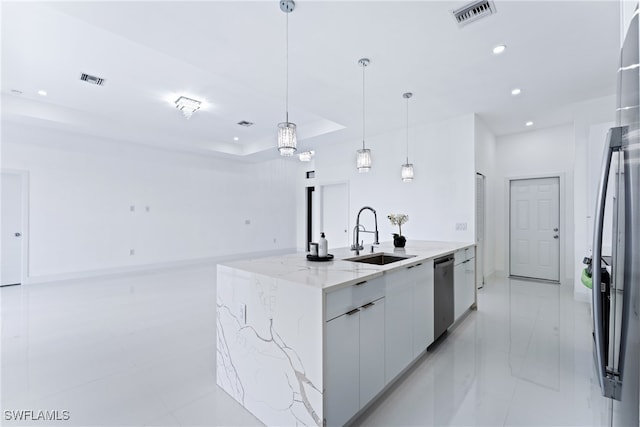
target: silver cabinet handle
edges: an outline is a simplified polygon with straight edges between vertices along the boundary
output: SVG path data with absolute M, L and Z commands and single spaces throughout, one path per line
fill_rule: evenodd
M 362 281 L 357 283 L 353 286 L 358 286 L 362 285 L 366 283 L 366 281 Z
M 352 310 L 346 313 L 346 314 L 350 316 L 359 312 L 361 310 L 358 308 L 356 308 Z
M 558 228 L 554 228 L 553 230 L 554 232 L 558 232 L 560 230 Z
M 15 235 L 15 237 L 20 237 L 21 235 L 21 233 L 20 232 L 16 232 Z
M 376 304 L 374 302 L 370 302 L 366 304 L 361 307 L 362 309 L 366 309 Z
M 554 235 L 553 237 L 554 239 L 558 239 L 559 237 L 559 235 Z

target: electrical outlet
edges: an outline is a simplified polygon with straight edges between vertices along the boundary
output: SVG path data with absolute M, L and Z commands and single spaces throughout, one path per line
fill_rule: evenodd
M 278 241 L 277 240 L 276 238 L 273 238 L 273 242 L 274 244 Z
M 130 249 L 130 256 L 136 255 L 135 254 L 135 249 Z
M 466 231 L 467 229 L 467 223 L 465 222 L 463 223 L 456 223 L 456 230 L 459 231 Z
M 245 225 L 250 225 L 251 223 L 250 219 L 246 219 L 245 221 Z
M 246 325 L 246 314 L 247 316 L 246 304 L 241 303 L 239 309 L 239 316 L 240 320 L 243 325 Z
M 145 208 L 146 212 L 150 212 L 150 206 L 145 206 Z
M 135 207 L 134 205 L 130 205 L 129 210 L 130 208 L 130 212 L 134 212 L 135 211 Z

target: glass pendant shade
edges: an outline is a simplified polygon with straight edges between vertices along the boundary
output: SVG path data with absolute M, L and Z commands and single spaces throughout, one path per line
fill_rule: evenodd
M 358 172 L 363 173 L 369 172 L 371 168 L 371 149 L 362 149 L 357 150 L 357 166 Z
M 282 156 L 292 156 L 295 152 L 297 148 L 296 129 L 296 124 L 289 122 L 283 122 L 278 124 L 278 150 Z
M 413 164 L 406 163 L 408 164 L 402 164 L 402 170 L 401 174 L 403 183 L 404 182 L 410 182 L 412 181 L 414 177 L 414 173 Z

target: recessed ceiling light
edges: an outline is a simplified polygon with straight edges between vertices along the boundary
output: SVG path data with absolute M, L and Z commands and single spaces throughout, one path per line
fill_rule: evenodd
M 43 90 L 39 90 L 37 93 L 42 96 L 47 96 L 47 92 Z
M 504 52 L 506 48 L 506 45 L 498 45 L 493 48 L 492 52 L 496 55 L 500 54 Z
M 234 137 L 233 138 L 234 141 L 238 141 L 239 139 L 240 138 L 236 136 Z
M 511 94 L 515 96 L 515 95 L 519 95 L 521 93 L 521 89 L 517 88 L 516 88 L 511 91 Z
M 532 126 L 533 124 L 533 122 L 531 121 L 529 121 L 524 124 L 527 126 Z

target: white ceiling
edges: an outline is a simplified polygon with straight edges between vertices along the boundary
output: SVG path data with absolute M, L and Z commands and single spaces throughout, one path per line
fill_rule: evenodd
M 262 1 L 152 1 L 2 2 L 2 119 L 176 149 L 234 157 L 254 161 L 278 156 L 275 147 L 276 124 L 285 120 L 285 16 L 276 0 Z M 467 1 L 323 1 L 299 0 L 289 18 L 289 119 L 298 125 L 299 148 L 320 150 L 326 143 L 358 141 L 362 138 L 362 69 L 357 62 L 362 56 L 372 59 L 366 71 L 367 136 L 404 128 L 406 117 L 404 92 L 411 91 L 410 118 L 412 125 L 424 124 L 474 112 L 480 115 L 497 136 L 525 131 L 524 122 L 533 120 L 535 129 L 571 121 L 569 104 L 615 94 L 619 39 L 619 1 L 495 1 L 497 13 L 460 29 L 449 12 Z M 171 104 L 180 94 L 205 100 L 207 105 L 187 120 Z M 105 78 L 104 87 L 91 86 L 79 79 L 81 72 Z M 497 56 L 490 51 L 501 42 L 509 46 L 504 54 Z M 256 123 L 248 129 L 235 124 L 241 119 Z M 510 92 L 515 86 L 523 90 L 516 98 Z M 46 98 L 37 94 L 39 89 L 48 91 Z

